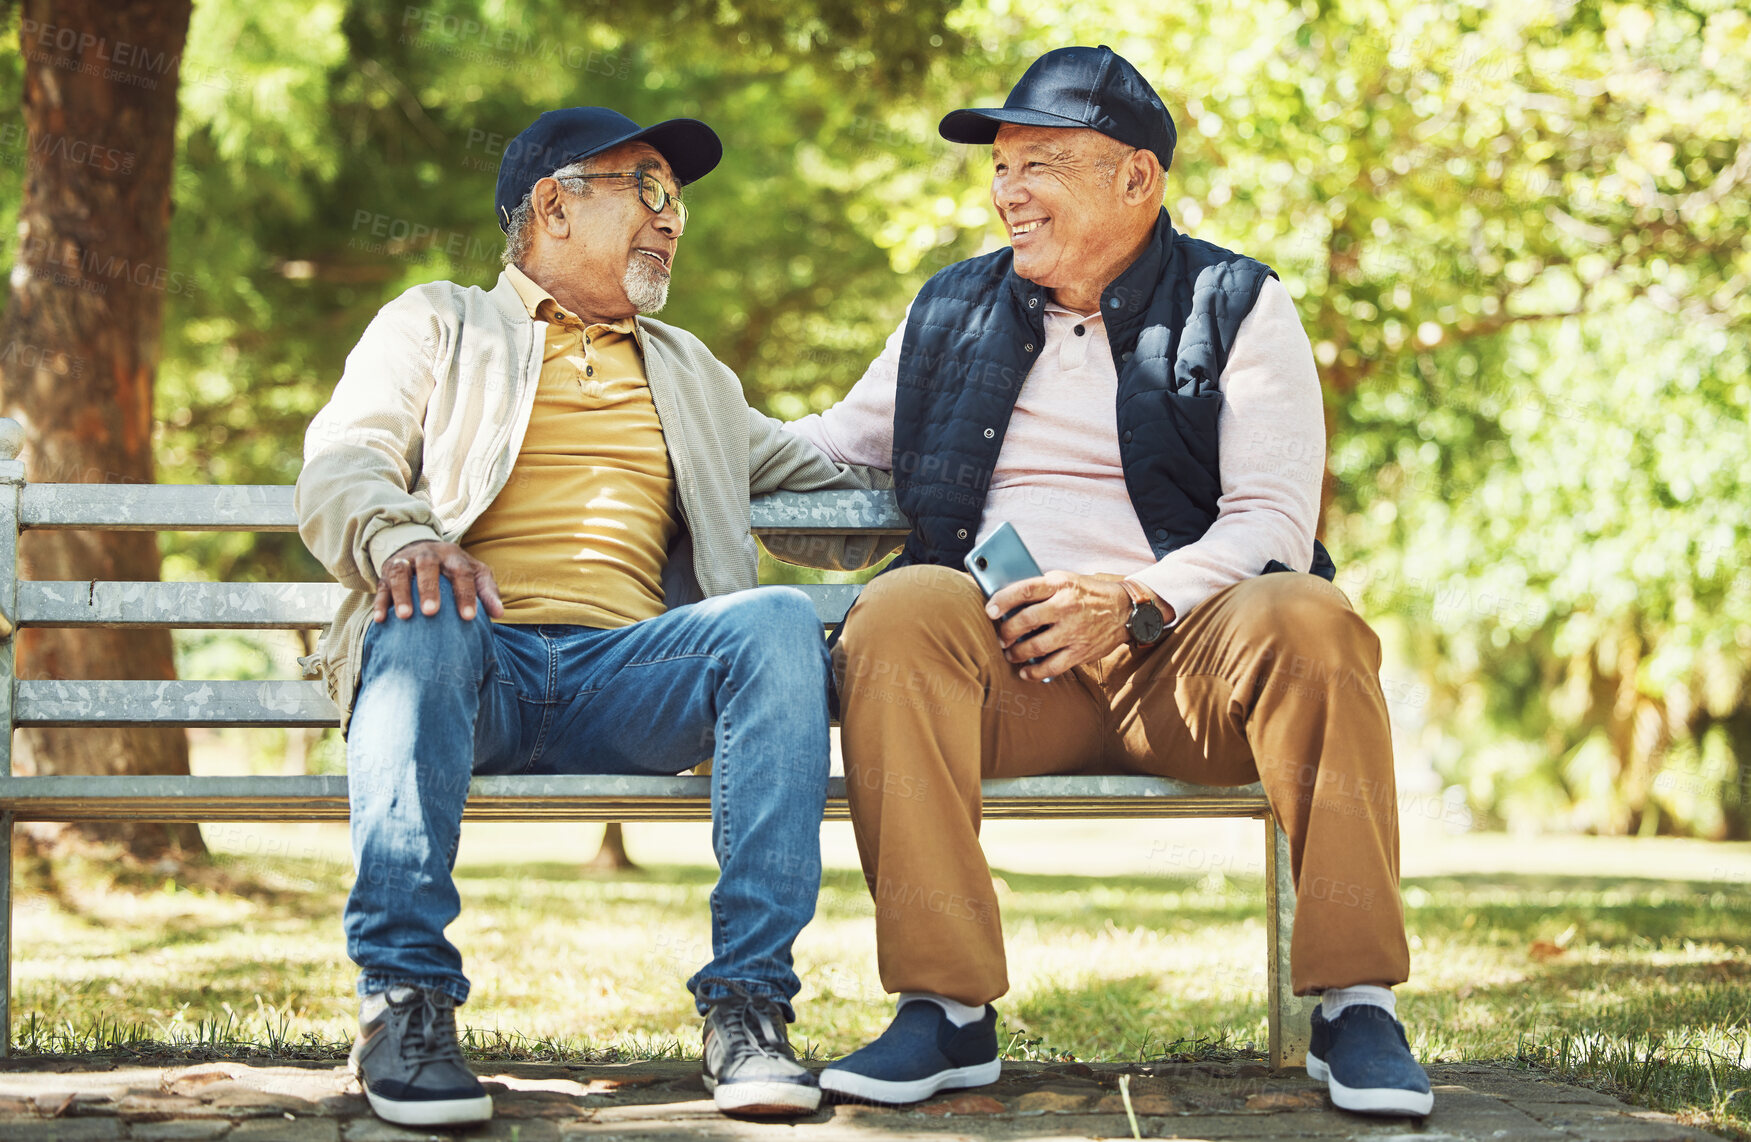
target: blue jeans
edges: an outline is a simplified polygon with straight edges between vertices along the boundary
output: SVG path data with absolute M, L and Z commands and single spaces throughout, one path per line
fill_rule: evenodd
M 821 880 L 819 838 L 829 765 L 828 721 L 824 698 L 828 662 L 820 624 L 808 596 L 787 587 L 760 588 L 712 598 L 621 629 L 492 623 L 483 613 L 462 621 L 446 579 L 437 615 L 390 616 L 368 629 L 347 746 L 355 882 L 344 913 L 349 955 L 360 968 L 360 995 L 407 984 L 436 989 L 464 1003 L 471 987 L 444 930 L 461 910 L 452 875 L 469 781 L 473 774 L 678 774 L 712 757 L 711 808 L 720 879 L 710 898 L 713 957 L 688 983 L 701 1013 L 736 986 L 788 1006 L 800 985 L 792 966 L 792 940 L 812 916 Z

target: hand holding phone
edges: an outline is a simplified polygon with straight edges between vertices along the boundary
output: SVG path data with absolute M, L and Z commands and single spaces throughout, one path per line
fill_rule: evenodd
M 990 536 L 971 550 L 964 559 L 965 566 L 987 599 L 1004 588 L 1022 580 L 1040 577 L 1042 572 L 1013 525 L 1006 521 Z M 1016 607 L 996 621 L 1005 621 L 1022 608 Z M 1050 627 L 1042 627 L 1025 637 L 1030 637 Z M 1040 658 L 1028 659 L 1028 664 L 1037 664 Z

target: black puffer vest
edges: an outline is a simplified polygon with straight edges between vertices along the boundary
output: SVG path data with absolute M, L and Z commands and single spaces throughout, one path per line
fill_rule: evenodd
M 1217 422 L 1223 396 L 1217 386 L 1238 329 L 1273 271 L 1260 262 L 1175 232 L 1163 208 L 1150 243 L 1134 263 L 1104 291 L 1101 304 L 1118 375 L 1117 418 L 1122 466 L 1131 501 L 1157 559 L 1200 538 L 1215 520 L 1221 491 Z M 893 471 L 898 502 L 914 526 L 894 566 L 925 562 L 959 568 L 978 531 L 986 495 L 1018 393 L 1044 345 L 1044 314 L 1049 291 L 1015 274 L 1011 249 L 952 265 L 933 277 L 916 296 L 903 337 L 896 396 Z M 1316 540 L 1313 572 L 1331 580 L 1336 568 Z M 1290 569 L 1275 559 L 1260 573 Z

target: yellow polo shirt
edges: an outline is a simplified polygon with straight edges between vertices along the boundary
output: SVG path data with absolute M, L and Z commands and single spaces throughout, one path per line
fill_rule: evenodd
M 611 324 L 588 324 L 565 310 L 547 292 L 513 266 L 504 271 L 534 319 L 548 322 L 537 392 L 528 428 L 508 483 L 462 538 L 461 547 L 492 569 L 506 609 L 501 622 L 520 624 L 569 624 L 608 629 L 627 626 L 664 612 L 661 577 L 678 523 L 672 468 L 630 318 Z

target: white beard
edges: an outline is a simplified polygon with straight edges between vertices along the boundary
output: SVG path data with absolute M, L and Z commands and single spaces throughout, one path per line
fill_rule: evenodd
M 658 266 L 644 254 L 633 253 L 622 282 L 629 301 L 639 313 L 652 314 L 659 312 L 666 303 L 670 279 L 669 273 Z

